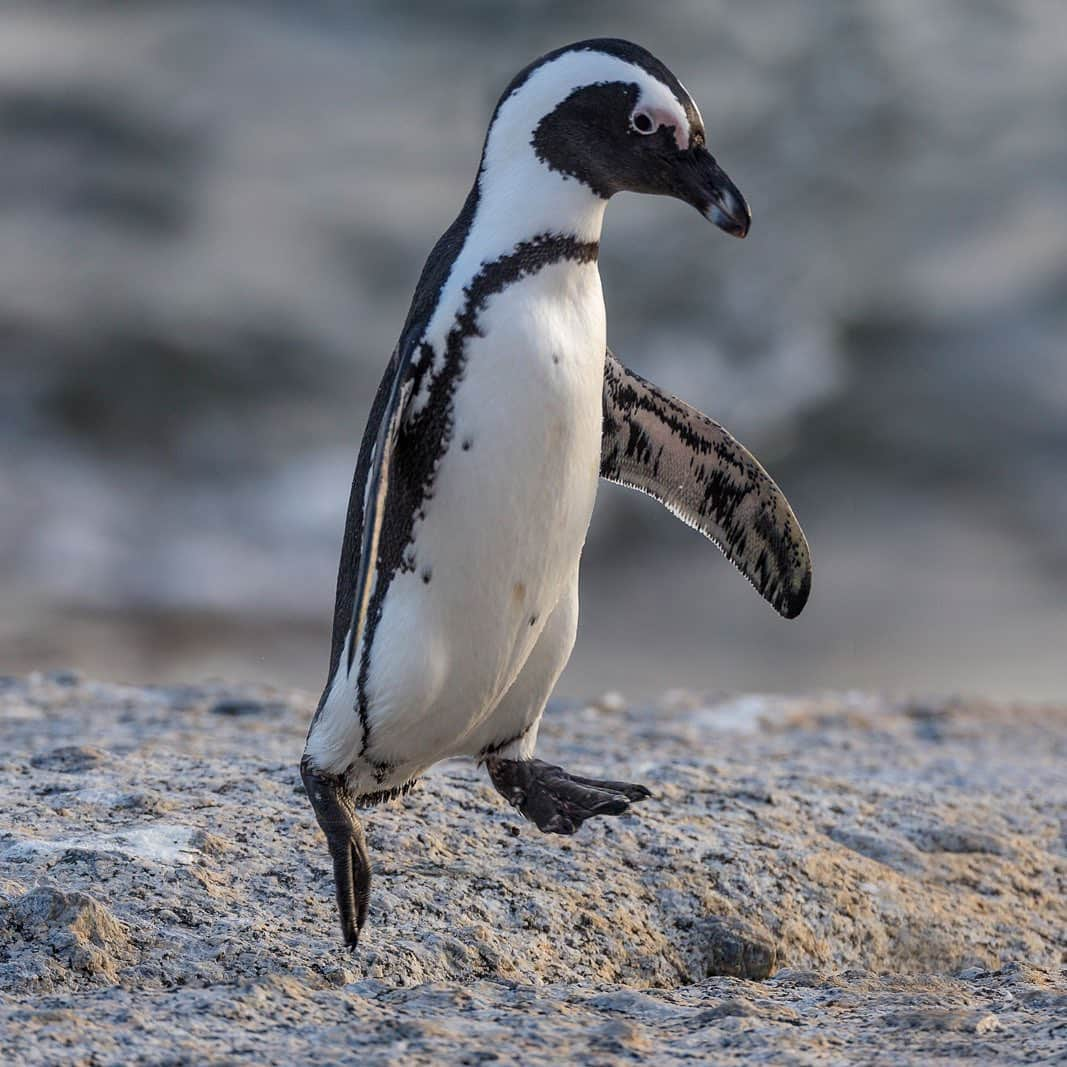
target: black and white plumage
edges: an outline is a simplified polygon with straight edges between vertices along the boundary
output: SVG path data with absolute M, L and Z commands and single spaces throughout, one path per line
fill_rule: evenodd
M 551 52 L 522 71 L 505 91 L 491 119 L 476 180 L 461 213 L 431 251 L 368 420 L 354 478 L 339 572 L 329 677 L 310 729 L 300 770 L 330 847 L 345 941 L 355 945 L 365 918 L 370 884 L 369 860 L 355 807 L 403 792 L 430 764 L 462 754 L 484 760 L 496 788 L 544 831 L 571 833 L 590 815 L 620 813 L 649 794 L 641 785 L 581 779 L 532 758 L 540 716 L 575 641 L 579 563 L 600 476 L 643 490 L 713 540 L 785 617 L 798 615 L 809 593 L 811 567 L 806 541 L 786 500 L 755 459 L 718 425 L 625 369 L 608 351 L 597 252 L 604 207 L 615 191 L 630 190 L 682 198 L 727 232 L 744 237 L 750 220 L 745 200 L 707 152 L 702 116 L 670 70 L 637 45 L 594 39 Z
M 609 349 L 605 363 L 601 477 L 648 494 L 666 506 L 675 515 L 710 538 L 784 618 L 796 618 L 807 602 L 811 581 L 810 557 L 805 537 L 784 495 L 752 454 L 716 422 L 622 366 Z

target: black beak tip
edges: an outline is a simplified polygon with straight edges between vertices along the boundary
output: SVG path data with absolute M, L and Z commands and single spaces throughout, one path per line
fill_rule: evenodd
M 706 217 L 715 225 L 729 235 L 742 239 L 746 237 L 749 231 L 751 223 L 751 212 L 744 199 L 737 200 L 725 199 L 721 202 L 711 204 L 705 212 Z

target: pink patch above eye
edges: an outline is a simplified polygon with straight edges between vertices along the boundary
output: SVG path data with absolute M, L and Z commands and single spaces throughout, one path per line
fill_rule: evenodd
M 679 150 L 686 150 L 689 146 L 689 131 L 688 122 L 681 109 L 675 110 L 664 107 L 641 106 L 635 114 L 640 115 L 647 115 L 653 123 L 652 130 L 656 130 L 662 127 L 672 127 L 675 141 Z

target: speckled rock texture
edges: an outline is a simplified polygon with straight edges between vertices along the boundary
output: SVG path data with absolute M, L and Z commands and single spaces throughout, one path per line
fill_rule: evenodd
M 655 795 L 624 817 L 591 821 L 573 838 L 542 836 L 503 803 L 474 765 L 453 761 L 435 768 L 408 797 L 367 813 L 376 878 L 370 920 L 357 955 L 340 948 L 327 851 L 300 786 L 297 765 L 312 698 L 249 686 L 123 687 L 62 674 L 0 680 L 0 1033 L 5 1064 L 515 1064 L 1063 1062 L 1067 1055 L 1067 710 L 969 702 L 905 703 L 856 694 L 795 698 L 666 696 L 657 707 L 631 707 L 615 697 L 588 707 L 551 707 L 538 754 L 578 772 L 643 782 Z

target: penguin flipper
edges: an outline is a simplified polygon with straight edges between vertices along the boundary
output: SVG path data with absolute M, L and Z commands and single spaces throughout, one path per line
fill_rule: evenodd
M 803 610 L 811 588 L 812 562 L 806 538 L 785 496 L 753 455 L 719 424 L 624 367 L 608 349 L 604 374 L 601 477 L 643 492 L 666 506 L 673 514 L 708 537 L 782 616 L 793 619 Z
M 408 375 L 410 356 L 410 349 L 406 358 L 400 357 L 392 380 L 386 405 L 379 424 L 370 458 L 362 505 L 362 527 L 351 622 L 351 638 L 349 644 L 349 670 L 362 639 L 368 604 L 373 585 L 372 578 L 378 559 L 378 548 L 390 478 L 393 453 L 406 407 L 412 391 L 412 382 Z
M 368 422 L 354 478 L 339 571 L 329 680 L 309 728 L 308 743 L 323 713 L 346 642 L 348 646 L 347 670 L 351 672 L 355 651 L 362 638 L 375 571 L 395 446 L 412 389 L 410 371 L 412 345 L 397 347 L 381 381 Z M 371 868 L 364 833 L 343 775 L 321 772 L 306 749 L 300 767 L 304 788 L 326 838 L 333 862 L 337 903 L 345 944 L 355 949 L 368 912 L 371 878 Z

